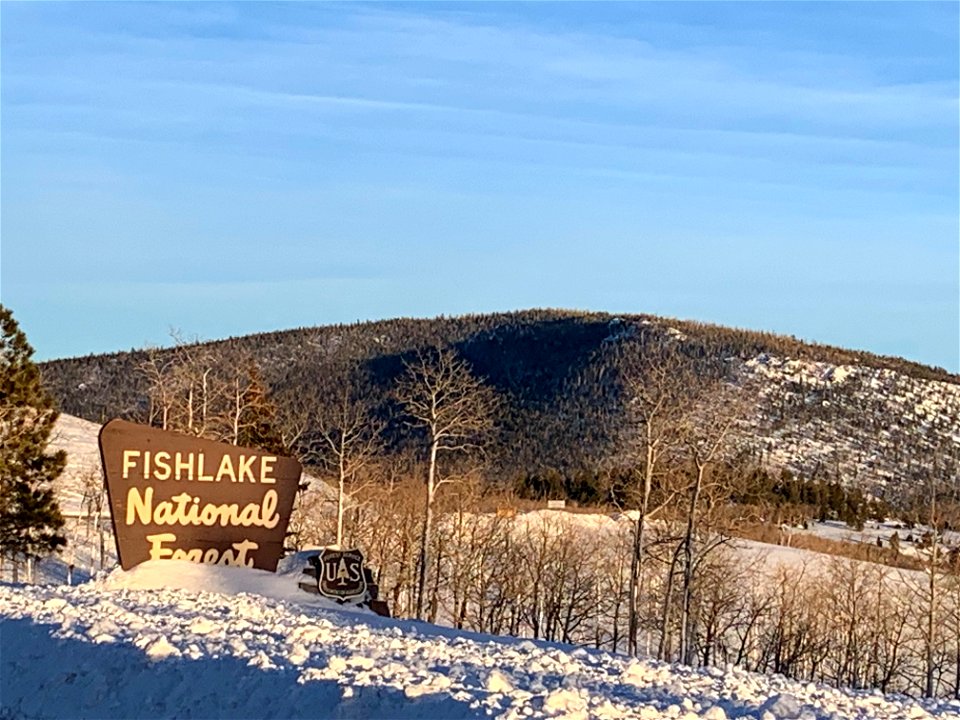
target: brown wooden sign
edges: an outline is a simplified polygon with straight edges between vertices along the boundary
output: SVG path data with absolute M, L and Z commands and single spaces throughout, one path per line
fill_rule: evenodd
M 113 419 L 101 428 L 99 440 L 120 564 L 125 570 L 150 559 L 183 559 L 201 563 L 253 567 L 274 571 L 283 551 L 283 543 L 302 469 L 294 459 Z

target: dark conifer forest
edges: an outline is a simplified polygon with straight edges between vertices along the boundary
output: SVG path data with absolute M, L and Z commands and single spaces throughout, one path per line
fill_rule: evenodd
M 893 370 L 915 380 L 960 383 L 960 378 L 942 370 L 895 358 L 807 343 L 791 337 L 644 315 L 614 316 L 602 313 L 555 310 L 529 310 L 520 312 L 427 319 L 400 319 L 279 331 L 196 344 L 225 367 L 256 365 L 275 405 L 322 403 L 325 385 L 344 366 L 359 368 L 363 377 L 362 392 L 385 424 L 384 443 L 389 450 L 402 451 L 410 442 L 410 429 L 404 426 L 392 391 L 407 362 L 420 348 L 453 348 L 498 395 L 500 402 L 494 436 L 487 445 L 484 467 L 489 482 L 519 485 L 532 495 L 558 492 L 587 502 L 599 500 L 595 476 L 618 464 L 627 399 L 622 376 L 635 357 L 680 361 L 692 383 L 731 376 L 744 361 L 764 355 Z M 99 423 L 114 417 L 143 421 L 148 420 L 150 380 L 143 365 L 172 357 L 177 348 L 145 349 L 45 362 L 41 365 L 45 383 L 64 411 Z M 835 415 L 842 404 L 793 407 L 792 415 Z

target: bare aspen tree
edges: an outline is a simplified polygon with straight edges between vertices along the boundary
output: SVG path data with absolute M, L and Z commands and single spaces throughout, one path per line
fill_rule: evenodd
M 395 615 L 412 615 L 416 577 L 416 561 L 418 554 L 418 538 L 422 522 L 422 485 L 414 478 L 411 467 L 395 474 L 388 472 L 383 483 L 365 485 L 358 493 L 357 510 L 366 518 L 357 520 L 355 529 L 357 542 L 362 544 L 369 564 L 379 569 L 380 596 L 387 600 Z
M 688 409 L 690 388 L 696 380 L 678 357 L 673 354 L 667 358 L 642 356 L 626 363 L 625 382 L 628 399 L 629 436 L 626 447 L 636 449 L 634 457 L 642 466 L 637 519 L 634 528 L 628 594 L 628 625 L 627 634 L 628 654 L 637 654 L 637 642 L 643 558 L 645 549 L 644 533 L 650 516 L 658 509 L 651 508 L 651 498 L 654 482 L 661 472 L 661 460 L 673 450 L 678 441 L 677 433 L 684 414 Z M 659 507 L 663 507 L 671 498 L 665 498 Z
M 954 559 L 948 587 L 948 602 L 947 629 L 951 636 L 953 656 L 954 676 L 953 696 L 960 699 L 960 575 L 957 561 Z
M 173 369 L 176 365 L 176 358 L 169 353 L 165 354 L 156 348 L 147 348 L 147 358 L 138 367 L 148 384 L 149 407 L 146 420 L 147 424 L 156 425 L 164 430 L 170 429 L 171 415 L 177 391 L 173 376 Z
M 315 485 L 322 484 L 302 480 L 296 496 L 288 527 L 285 546 L 298 552 L 308 546 L 318 546 L 329 541 L 330 533 L 324 522 L 328 515 L 329 504 L 327 496 Z
M 829 561 L 824 578 L 828 581 L 825 586 L 825 596 L 832 610 L 830 621 L 833 630 L 831 634 L 834 639 L 831 656 L 825 669 L 828 677 L 834 684 L 861 687 L 865 678 L 870 636 L 875 636 L 876 630 L 869 627 L 871 598 L 869 589 L 878 583 L 874 566 L 851 559 L 837 557 Z
M 736 652 L 731 659 L 734 664 L 749 669 L 756 669 L 760 654 L 759 647 L 761 643 L 760 636 L 769 620 L 776 591 L 772 586 L 769 576 L 762 570 L 758 572 L 753 572 L 747 581 L 750 585 L 745 600 L 745 605 L 740 620 L 732 629 Z
M 470 539 L 475 542 L 473 571 L 470 575 L 470 586 L 468 590 L 468 611 L 465 619 L 469 628 L 480 632 L 518 634 L 523 579 L 517 569 L 520 565 L 520 544 L 514 536 L 513 518 L 498 514 L 488 514 L 475 523 L 477 535 Z
M 689 500 L 682 546 L 682 595 L 680 633 L 680 649 L 682 662 L 692 664 L 694 660 L 694 651 L 692 627 L 692 609 L 695 562 L 694 542 L 699 518 L 701 498 L 708 482 L 716 482 L 711 475 L 727 450 L 736 423 L 740 420 L 742 409 L 738 389 L 728 385 L 717 385 L 717 391 L 708 395 L 706 401 L 709 405 L 700 408 L 686 417 L 682 430 L 693 471 L 689 489 Z
M 560 517 L 538 516 L 528 522 L 520 539 L 526 572 L 529 580 L 528 621 L 534 637 L 573 643 L 575 634 L 596 612 L 596 588 L 597 576 L 595 562 L 599 554 L 594 533 L 585 534 Z
M 86 534 L 89 538 L 91 520 L 98 539 L 98 569 L 104 569 L 106 554 L 106 541 L 107 529 L 105 525 L 104 510 L 106 506 L 106 492 L 105 481 L 102 473 L 99 469 L 89 468 L 80 477 L 80 483 L 82 490 L 82 505 L 85 517 Z
M 419 554 L 415 614 L 418 619 L 424 619 L 424 604 L 428 578 L 433 560 L 429 555 L 433 538 L 433 514 L 438 487 L 451 480 L 451 476 L 443 477 L 439 471 L 439 461 L 442 455 L 465 452 L 479 447 L 480 438 L 492 427 L 496 401 L 495 393 L 472 373 L 469 365 L 451 349 L 434 348 L 426 351 L 418 351 L 412 361 L 405 361 L 405 372 L 398 383 L 396 395 L 410 420 L 410 424 L 425 430 L 428 449 L 425 502 Z
M 249 354 L 227 359 L 209 347 L 184 342 L 177 333 L 172 333 L 176 346 L 167 350 L 149 349 L 146 360 L 138 367 L 148 384 L 149 409 L 146 422 L 165 429 L 218 441 L 258 447 L 274 452 L 286 452 L 288 447 L 283 441 L 277 429 L 276 407 L 271 400 L 257 362 Z
M 924 598 L 925 626 L 923 634 L 925 670 L 924 675 L 924 697 L 934 697 L 936 692 L 937 674 L 941 669 L 936 650 L 940 640 L 941 630 L 939 620 L 942 602 L 940 585 L 941 563 L 940 551 L 943 520 L 939 511 L 938 502 L 939 489 L 936 475 L 931 473 L 929 481 L 928 515 L 927 520 L 929 528 L 929 556 L 925 566 L 927 578 L 927 592 Z
M 872 677 L 870 684 L 885 693 L 889 692 L 893 683 L 903 672 L 906 654 L 908 616 L 909 612 L 908 601 L 899 590 L 904 581 L 887 568 L 877 566 L 878 581 L 874 589 L 874 598 L 872 606 L 874 628 L 871 645 L 871 655 Z
M 382 433 L 383 425 L 362 387 L 363 381 L 359 368 L 338 364 L 321 370 L 325 374 L 322 396 L 316 404 L 312 422 L 316 439 L 310 446 L 307 457 L 317 462 L 336 477 L 337 499 L 336 546 L 341 547 L 344 541 L 344 517 L 348 488 L 356 482 L 365 469 L 383 452 Z
M 702 588 L 700 595 L 700 619 L 698 627 L 702 636 L 699 640 L 699 662 L 703 665 L 716 664 L 719 659 L 727 661 L 729 657 L 728 641 L 732 639 L 732 631 L 740 622 L 747 609 L 747 599 L 753 589 L 748 584 L 748 575 L 741 566 L 734 552 L 718 552 L 705 557 L 698 574 Z
M 664 583 L 662 604 L 660 620 L 660 639 L 657 656 L 662 661 L 672 661 L 672 646 L 673 640 L 672 625 L 673 604 L 675 600 L 675 586 L 678 564 L 682 567 L 681 562 L 681 553 L 683 549 L 683 542 L 675 543 L 675 545 L 669 555 L 668 567 Z
M 229 385 L 229 427 L 230 441 L 234 444 L 240 444 L 241 431 L 246 427 L 250 399 L 249 386 L 249 379 L 238 372 Z
M 629 606 L 630 585 L 630 568 L 635 547 L 635 524 L 631 523 L 630 532 L 617 532 L 609 544 L 609 551 L 614 556 L 608 561 L 602 562 L 599 571 L 601 575 L 600 590 L 609 622 L 607 635 L 610 648 L 613 652 L 618 652 L 621 639 L 621 619 L 625 599 Z M 628 584 L 626 593 L 624 592 L 625 580 Z M 638 609 L 636 613 L 639 618 L 640 613 Z
M 172 368 L 172 383 L 176 396 L 172 407 L 175 430 L 188 434 L 213 439 L 223 439 L 227 420 L 222 412 L 222 405 L 229 393 L 227 385 L 215 372 L 218 360 L 210 349 L 195 343 L 189 344 L 174 333 L 176 344 L 173 353 L 177 359 Z
M 146 361 L 141 364 L 140 370 L 149 384 L 150 407 L 148 421 L 164 429 L 216 440 L 224 439 L 224 428 L 230 424 L 222 412 L 222 403 L 228 396 L 226 385 L 215 372 L 217 361 L 209 349 L 185 342 L 175 330 L 172 335 L 176 346 L 169 350 L 149 349 Z
M 754 669 L 760 672 L 781 674 L 798 678 L 811 678 L 826 652 L 828 642 L 824 627 L 824 614 L 821 607 L 823 582 L 806 563 L 798 569 L 780 566 L 771 584 L 774 589 L 769 624 L 761 635 L 760 654 Z
M 305 458 L 308 443 L 305 441 L 312 426 L 314 410 L 312 400 L 301 392 L 299 388 L 287 388 L 278 392 L 275 396 L 276 414 L 276 428 L 282 443 L 287 448 L 303 462 Z
M 443 571 L 445 594 L 440 600 L 446 618 L 458 629 L 466 627 L 472 614 L 475 588 L 479 586 L 481 591 L 480 600 L 484 589 L 482 578 L 489 554 L 495 551 L 498 544 L 495 538 L 499 524 L 499 518 L 481 512 L 482 485 L 477 478 L 458 484 L 457 491 L 447 504 L 444 521 L 438 524 L 438 533 L 446 537 L 445 544 L 450 548 L 444 558 Z M 482 615 L 485 608 L 480 607 L 478 614 Z M 440 578 L 435 578 L 434 587 L 438 584 Z

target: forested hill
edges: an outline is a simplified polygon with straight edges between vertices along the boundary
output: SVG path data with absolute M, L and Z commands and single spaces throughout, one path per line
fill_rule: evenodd
M 496 419 L 496 441 L 489 446 L 489 472 L 501 480 L 553 470 L 568 478 L 580 472 L 595 472 L 620 451 L 624 396 L 621 372 L 624 357 L 680 358 L 699 377 L 759 377 L 764 406 L 755 419 L 755 449 L 758 455 L 807 476 L 831 472 L 842 482 L 854 479 L 881 487 L 904 475 L 904 466 L 919 472 L 929 466 L 931 447 L 938 448 L 935 458 L 959 456 L 960 378 L 938 369 L 899 359 L 801 342 L 795 338 L 642 315 L 619 316 L 559 310 L 532 310 L 519 312 L 432 319 L 402 319 L 280 331 L 193 345 L 223 367 L 239 367 L 255 359 L 276 403 L 305 402 L 321 397 L 326 371 L 335 363 L 362 365 L 369 379 L 365 392 L 389 420 L 387 445 L 396 448 L 404 444 L 390 392 L 409 358 L 421 347 L 453 347 L 496 391 L 502 403 Z M 144 421 L 149 411 L 149 380 L 142 367 L 150 358 L 159 363 L 177 351 L 143 350 L 44 362 L 43 377 L 64 411 L 99 423 L 114 416 Z M 926 408 L 912 423 L 913 406 Z

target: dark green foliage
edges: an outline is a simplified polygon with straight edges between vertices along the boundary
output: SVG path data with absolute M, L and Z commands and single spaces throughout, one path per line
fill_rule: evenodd
M 554 468 L 548 468 L 539 472 L 523 473 L 514 480 L 513 488 L 520 498 L 543 501 L 554 499 L 565 499 L 582 506 L 623 506 L 629 490 L 637 482 L 634 470 L 624 469 L 616 469 L 599 471 L 582 469 L 565 474 Z
M 599 466 L 599 459 L 611 449 L 609 418 L 616 412 L 618 385 L 613 367 L 616 357 L 606 340 L 616 328 L 609 316 L 537 311 L 525 313 L 430 320 L 401 320 L 287 331 L 205 344 L 226 366 L 252 356 L 260 367 L 275 405 L 323 402 L 324 375 L 330 366 L 357 364 L 376 416 L 387 424 L 383 441 L 389 453 L 418 446 L 420 439 L 409 429 L 391 393 L 405 365 L 422 347 L 451 347 L 468 363 L 474 373 L 497 392 L 502 401 L 496 420 L 497 436 L 490 438 L 488 457 L 491 478 L 507 482 L 521 469 L 539 470 L 545 467 L 560 467 L 565 473 Z M 148 356 L 142 350 L 118 354 L 57 361 L 44 364 L 44 380 L 61 401 L 63 410 L 96 421 L 116 416 L 144 422 L 149 407 L 146 376 L 137 370 Z M 306 434 L 300 442 L 308 447 L 317 440 Z
M 285 444 L 278 429 L 276 407 L 270 399 L 259 368 L 256 364 L 251 362 L 246 368 L 247 380 L 240 403 L 244 409 L 239 427 L 237 445 L 256 448 L 281 455 L 286 455 L 291 451 Z
M 805 509 L 804 515 L 820 520 L 839 520 L 856 529 L 862 529 L 867 519 L 883 520 L 892 510 L 881 500 L 866 497 L 860 489 L 855 487 L 845 487 L 838 482 L 828 482 L 798 478 L 785 471 L 776 478 L 763 469 L 750 467 L 740 470 L 748 480 L 737 485 L 743 489 L 733 495 L 732 501 L 737 504 L 765 507 L 781 511 L 792 509 Z
M 655 357 L 680 356 L 698 379 L 715 378 L 729 371 L 731 358 L 751 359 L 762 353 L 894 369 L 915 377 L 958 383 L 958 378 L 940 370 L 897 359 L 803 343 L 794 338 L 640 315 L 622 316 L 554 310 L 529 311 L 426 320 L 404 319 L 283 331 L 207 343 L 205 347 L 228 364 L 240 365 L 251 356 L 262 369 L 264 382 L 278 408 L 300 402 L 323 403 L 323 375 L 331 365 L 357 366 L 365 379 L 364 390 L 376 416 L 386 424 L 382 445 L 390 453 L 419 446 L 420 439 L 406 425 L 391 393 L 405 365 L 420 347 L 453 348 L 501 399 L 494 437 L 489 437 L 487 475 L 493 483 L 514 484 L 519 476 L 533 478 L 530 491 L 552 469 L 562 478 L 563 491 L 581 498 L 610 496 L 603 488 L 594 491 L 588 478 L 617 454 L 624 414 L 622 371 L 625 359 L 636 353 Z M 44 378 L 65 411 L 98 422 L 111 417 L 144 420 L 148 406 L 146 377 L 136 370 L 147 356 L 142 350 L 56 361 L 43 364 Z M 306 447 L 317 440 L 307 434 L 299 441 Z
M 64 522 L 50 484 L 64 469 L 66 458 L 64 451 L 48 454 L 46 450 L 52 429 L 58 416 L 51 397 L 43 387 L 39 369 L 31 360 L 33 351 L 8 308 L 0 305 L 0 555 L 17 560 L 29 557 L 38 557 L 56 550 L 66 543 L 61 531 Z

